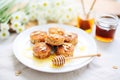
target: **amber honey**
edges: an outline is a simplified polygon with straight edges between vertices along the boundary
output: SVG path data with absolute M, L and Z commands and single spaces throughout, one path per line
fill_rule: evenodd
M 118 24 L 118 20 L 117 16 L 113 15 L 102 15 L 104 16 L 100 16 L 96 22 L 97 22 L 96 25 L 96 29 L 95 38 L 100 41 L 105 42 L 112 42 L 114 38 L 115 34 Z
M 79 17 L 78 18 L 78 27 L 84 30 L 88 33 L 92 32 L 92 30 L 94 22 L 94 18 L 88 19 L 83 19 Z
M 115 29 L 106 30 L 101 28 L 97 26 L 96 27 L 96 36 L 95 36 L 97 40 L 99 40 L 105 42 L 111 42 L 113 40 L 115 32 Z

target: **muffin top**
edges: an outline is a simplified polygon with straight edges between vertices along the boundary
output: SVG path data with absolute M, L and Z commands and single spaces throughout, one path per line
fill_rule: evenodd
M 46 43 L 42 42 L 38 43 L 36 43 L 33 47 L 33 51 L 36 53 L 44 52 L 42 53 L 47 52 L 48 49 L 50 49 L 48 45 Z
M 50 27 L 48 30 L 49 33 L 51 34 L 55 34 L 64 35 L 64 29 L 63 29 L 59 27 Z

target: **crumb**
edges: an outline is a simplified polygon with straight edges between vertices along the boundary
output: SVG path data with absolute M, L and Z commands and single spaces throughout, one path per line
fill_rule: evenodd
M 112 66 L 113 69 L 118 69 L 118 66 Z
M 19 76 L 21 73 L 21 71 L 16 71 L 15 74 L 17 76 Z

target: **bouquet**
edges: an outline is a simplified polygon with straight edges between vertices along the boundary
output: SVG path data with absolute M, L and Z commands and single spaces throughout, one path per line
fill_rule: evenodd
M 15 0 L 11 0 L 5 1 L 7 0 L 2 0 L 1 2 L 0 0 L 0 4 L 4 4 L 4 5 L 0 7 L 0 39 L 4 39 L 8 38 L 9 34 L 10 36 L 9 29 L 15 30 L 14 31 L 17 33 L 19 33 L 26 29 L 25 28 L 26 24 L 31 21 L 37 21 L 38 25 L 45 24 L 51 22 L 66 24 L 64 23 L 70 23 L 73 19 L 77 18 L 80 12 L 79 13 L 80 9 L 79 11 L 80 7 L 78 3 L 73 0 L 38 0 L 30 1 L 23 9 L 19 9 L 13 13 L 14 12 L 10 12 L 13 10 L 11 10 L 14 4 Z

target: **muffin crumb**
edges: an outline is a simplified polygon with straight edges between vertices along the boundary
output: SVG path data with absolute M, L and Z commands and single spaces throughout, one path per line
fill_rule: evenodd
M 116 65 L 112 66 L 113 69 L 118 69 L 118 66 L 114 66 Z
M 18 76 L 21 74 L 21 71 L 15 71 L 15 75 Z

